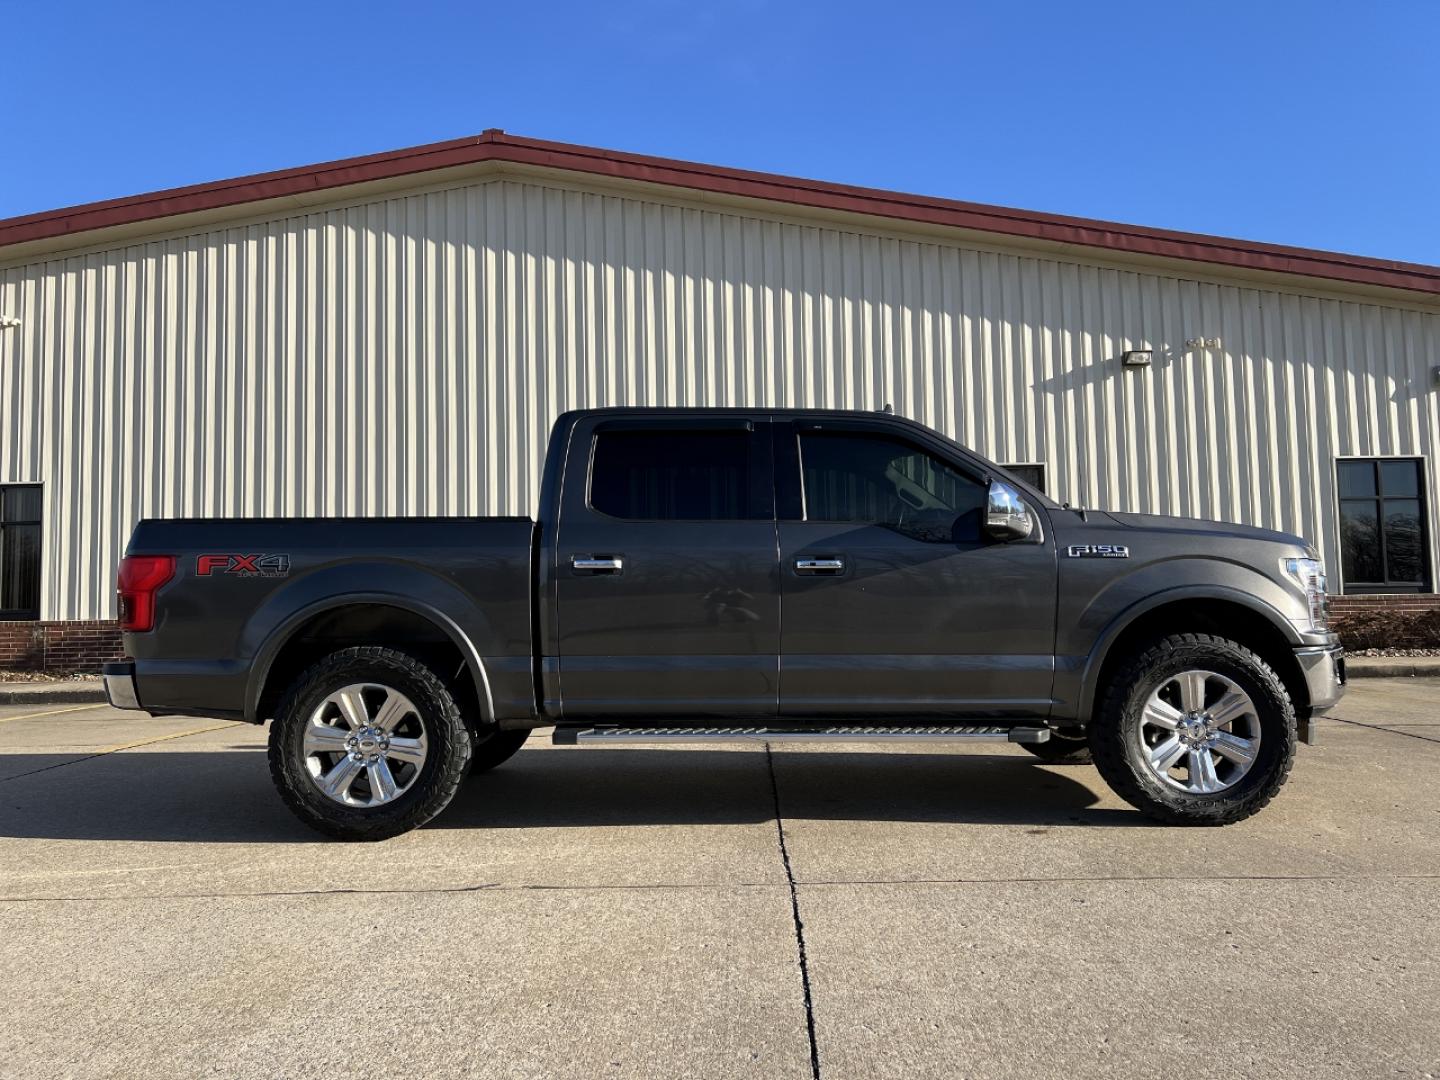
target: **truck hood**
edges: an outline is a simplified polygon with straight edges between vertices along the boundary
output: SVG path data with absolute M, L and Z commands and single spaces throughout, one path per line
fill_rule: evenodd
M 1166 533 L 1199 535 L 1208 538 L 1226 537 L 1249 540 L 1267 541 L 1284 546 L 1310 550 L 1310 545 L 1297 535 L 1236 523 L 1147 514 L 1103 512 L 1103 517 L 1124 528 Z

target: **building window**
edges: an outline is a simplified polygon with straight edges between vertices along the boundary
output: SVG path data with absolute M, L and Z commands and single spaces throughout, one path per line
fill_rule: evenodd
M 1337 462 L 1343 586 L 1345 592 L 1416 592 L 1429 590 L 1428 546 L 1420 459 L 1348 459 Z
M 38 619 L 39 613 L 42 493 L 40 485 L 0 485 L 0 619 Z
M 749 432 L 737 430 L 624 430 L 600 432 L 595 438 L 590 483 L 590 504 L 593 509 L 616 518 L 643 521 L 674 520 L 737 520 L 752 517 L 749 505 L 750 491 Z
M 1042 493 L 1048 494 L 1045 485 L 1045 465 L 1041 463 L 1028 463 L 1024 464 L 1010 464 L 1002 466 L 1006 471 L 1012 474 Z

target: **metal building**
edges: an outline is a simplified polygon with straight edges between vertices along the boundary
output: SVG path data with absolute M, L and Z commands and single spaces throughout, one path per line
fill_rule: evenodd
M 1432 593 L 1436 576 L 1436 454 L 1440 439 L 1440 269 L 897 194 L 518 138 L 493 131 L 468 139 L 0 221 L 0 619 L 69 623 L 113 617 L 113 568 L 139 516 L 531 513 L 547 429 L 567 407 L 615 404 L 893 406 L 1004 463 L 1028 465 L 1053 497 L 1089 506 L 1243 521 L 1302 533 L 1323 551 L 1334 591 Z

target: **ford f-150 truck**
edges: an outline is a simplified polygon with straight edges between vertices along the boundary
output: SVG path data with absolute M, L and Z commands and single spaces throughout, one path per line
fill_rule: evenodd
M 120 617 L 129 661 L 104 670 L 110 703 L 123 708 L 270 723 L 269 766 L 282 798 L 306 823 L 335 838 L 380 839 L 417 827 L 444 810 L 465 776 L 505 762 L 537 727 L 554 725 L 554 742 L 577 745 L 698 740 L 1010 740 L 1052 764 L 1091 761 L 1123 799 L 1167 823 L 1224 825 L 1257 812 L 1280 790 L 1315 713 L 1338 700 L 1345 680 L 1341 648 L 1328 628 L 1324 574 L 1315 552 L 1301 538 L 1249 526 L 1063 507 L 1004 470 L 920 424 L 885 413 L 756 409 L 615 409 L 570 412 L 557 419 L 549 443 L 537 517 L 141 520 L 119 570 Z

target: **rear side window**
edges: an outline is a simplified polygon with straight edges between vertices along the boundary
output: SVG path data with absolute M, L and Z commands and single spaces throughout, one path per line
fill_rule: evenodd
M 600 431 L 595 438 L 590 485 L 590 504 L 593 509 L 613 517 L 631 520 L 734 520 L 750 518 L 750 432 L 742 430 L 681 431 L 663 430 Z

